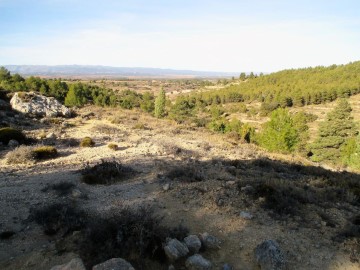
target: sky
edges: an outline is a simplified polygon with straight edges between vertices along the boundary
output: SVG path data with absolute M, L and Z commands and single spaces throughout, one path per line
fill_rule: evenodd
M 91 65 L 101 65 L 123 67 L 147 67 L 210 71 L 237 72 L 271 72 L 284 69 L 337 64 L 360 60 L 360 0 L 354 0 L 219 0 L 128 0 L 98 0 L 0 0 L 0 65 L 64 65 L 68 64 Z

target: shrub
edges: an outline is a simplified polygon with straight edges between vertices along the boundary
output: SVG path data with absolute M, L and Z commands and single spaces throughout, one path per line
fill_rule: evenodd
M 45 192 L 49 190 L 49 189 L 54 190 L 57 194 L 59 196 L 65 196 L 71 193 L 75 186 L 73 183 L 65 181 L 61 181 L 61 182 L 53 184 L 42 189 L 41 191 Z
M 89 270 L 94 265 L 109 259 L 116 257 L 120 257 L 130 261 L 136 269 L 162 269 L 158 264 L 166 262 L 166 256 L 164 252 L 163 245 L 167 237 L 182 239 L 188 234 L 188 230 L 181 226 L 173 228 L 165 227 L 160 224 L 161 218 L 154 215 L 153 210 L 148 207 L 140 207 L 136 209 L 123 209 L 116 214 L 106 218 L 96 218 L 89 221 L 83 240 L 80 245 L 80 256 Z
M 109 145 L 108 143 L 108 148 L 114 151 L 118 150 L 118 145 L 114 143 L 110 143 Z
M 271 113 L 271 117 L 269 122 L 265 123 L 263 130 L 259 135 L 257 142 L 263 147 L 271 151 L 277 151 L 287 153 L 292 152 L 295 148 L 299 140 L 299 134 L 297 130 L 294 125 L 293 120 L 286 109 L 280 108 Z
M 166 112 L 165 113 L 166 99 L 165 91 L 162 89 L 159 94 L 156 98 L 155 101 L 154 114 L 156 118 L 160 118 L 164 117 Z
M 47 159 L 56 157 L 58 154 L 57 150 L 55 147 L 51 146 L 40 146 L 33 149 L 33 150 L 36 159 Z
M 3 127 L 5 128 L 0 128 L 0 142 L 2 142 L 4 144 L 9 144 L 7 143 L 11 140 L 15 140 L 19 142 L 20 143 L 24 142 L 26 138 L 22 132 L 16 129 L 8 127 Z
M 349 103 L 346 99 L 341 99 L 336 106 L 333 111 L 329 112 L 327 116 L 325 121 L 320 124 L 319 128 L 318 137 L 315 141 L 311 146 L 311 152 L 313 153 L 312 160 L 318 162 L 325 161 L 335 163 L 341 160 L 341 150 L 349 139 L 357 134 L 355 124 L 351 115 L 352 110 Z
M 39 209 L 31 209 L 30 212 L 31 213 L 30 218 L 42 226 L 45 234 L 49 235 L 53 235 L 61 231 L 64 236 L 72 232 L 79 230 L 85 226 L 86 217 L 84 213 L 74 206 L 69 205 L 65 203 L 56 203 L 51 205 L 43 207 Z
M 9 164 L 15 164 L 26 163 L 30 163 L 35 161 L 36 155 L 33 150 L 33 147 L 29 146 L 20 146 L 7 153 L 6 157 L 8 165 Z
M 140 129 L 144 130 L 147 129 L 145 124 L 141 123 L 138 123 L 134 125 L 133 128 L 134 129 Z
M 96 144 L 95 143 L 90 137 L 85 137 L 85 139 L 84 137 L 80 143 L 80 147 L 92 147 Z
M 84 183 L 93 185 L 98 184 L 102 184 L 106 185 L 115 183 L 122 180 L 127 177 L 131 175 L 134 171 L 130 168 L 123 165 L 116 161 L 102 161 L 102 162 L 91 167 L 87 164 L 85 168 L 81 171 L 82 175 L 82 180 Z

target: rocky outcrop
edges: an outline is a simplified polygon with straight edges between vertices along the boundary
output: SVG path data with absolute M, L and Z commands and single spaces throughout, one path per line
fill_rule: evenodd
M 266 240 L 257 246 L 255 250 L 255 255 L 257 263 L 259 264 L 262 270 L 281 270 L 286 269 L 286 263 L 284 258 L 284 254 L 280 248 L 277 242 L 272 240 Z
M 93 270 L 135 270 L 131 264 L 125 260 L 121 258 L 114 258 L 97 265 L 96 265 L 91 269 Z
M 63 105 L 53 97 L 47 97 L 31 92 L 27 93 L 23 92 L 16 92 L 10 101 L 12 109 L 31 116 L 50 117 L 58 117 L 56 116 L 71 117 L 71 110 Z

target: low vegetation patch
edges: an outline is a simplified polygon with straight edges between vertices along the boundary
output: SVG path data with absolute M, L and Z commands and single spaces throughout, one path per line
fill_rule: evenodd
M 81 179 L 84 183 L 93 185 L 96 184 L 102 184 L 106 185 L 115 183 L 126 179 L 131 176 L 135 172 L 129 167 L 125 166 L 118 162 L 114 160 L 115 161 L 103 161 L 91 167 L 88 163 L 85 167 L 81 172 L 82 174 L 82 179 Z
M 83 147 L 92 147 L 96 144 L 95 143 L 90 137 L 85 137 L 85 139 L 84 137 L 80 143 L 80 146 Z
M 110 143 L 109 145 L 108 143 L 108 148 L 114 151 L 117 151 L 118 149 L 118 145 L 114 143 Z
M 50 185 L 42 189 L 43 192 L 45 192 L 49 190 L 52 190 L 56 192 L 58 196 L 65 196 L 70 194 L 75 187 L 75 184 L 72 183 L 67 181 L 61 181 L 61 182 Z
M 199 165 L 193 164 L 186 164 L 184 165 L 180 165 L 175 167 L 171 169 L 166 172 L 165 177 L 175 180 L 191 183 L 192 182 L 199 182 L 204 180 L 205 179 L 205 175 L 203 171 Z
M 143 207 L 136 209 L 124 209 L 117 214 L 107 218 L 94 218 L 89 222 L 80 250 L 80 256 L 89 268 L 96 264 L 111 258 L 118 257 L 124 258 L 132 263 L 136 269 L 157 269 L 150 266 L 155 262 L 164 262 L 166 258 L 163 248 L 163 244 L 167 237 L 182 239 L 187 235 L 188 230 L 183 227 L 170 228 L 160 225 L 161 218 L 154 215 L 153 210 Z
M 10 140 L 15 140 L 19 142 L 19 143 L 23 143 L 26 139 L 25 135 L 20 131 L 16 129 L 8 127 L 3 127 L 5 128 L 0 128 L 0 142 L 4 144 L 8 144 Z
M 8 165 L 9 164 L 15 164 L 30 163 L 34 162 L 38 160 L 50 159 L 55 157 L 59 154 L 58 153 L 56 148 L 52 146 L 24 146 L 22 145 L 7 153 L 6 157 Z
M 58 154 L 57 150 L 55 147 L 51 146 L 38 146 L 40 147 L 35 147 L 33 150 L 36 159 L 48 159 L 56 157 Z
M 68 234 L 81 229 L 85 227 L 86 221 L 86 216 L 84 212 L 80 210 L 75 206 L 64 203 L 56 203 L 37 209 L 31 209 L 31 214 L 30 218 L 40 225 L 41 225 L 43 229 L 45 234 L 50 235 L 56 234 L 60 232 L 64 235 Z
M 20 146 L 11 151 L 6 154 L 6 159 L 8 164 L 14 164 L 31 163 L 35 161 L 36 157 L 36 155 L 33 150 L 33 147 L 29 146 Z

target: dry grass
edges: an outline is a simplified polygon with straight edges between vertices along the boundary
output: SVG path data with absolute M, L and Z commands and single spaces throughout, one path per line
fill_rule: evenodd
M 90 137 L 85 137 L 85 139 L 84 137 L 80 143 L 80 147 L 92 147 L 96 144 L 95 143 Z
M 36 155 L 33 150 L 34 150 L 34 148 L 30 146 L 20 146 L 7 153 L 6 158 L 6 162 L 9 164 L 15 164 L 32 163 L 35 161 L 36 157 Z

